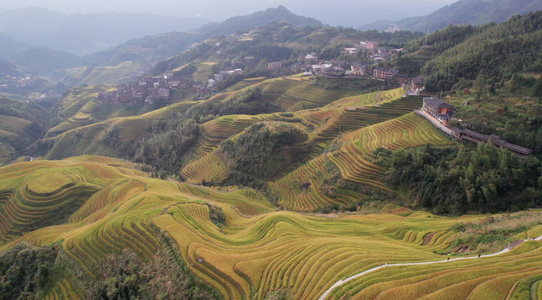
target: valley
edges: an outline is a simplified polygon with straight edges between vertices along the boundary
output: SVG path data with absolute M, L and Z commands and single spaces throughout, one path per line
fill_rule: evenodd
M 361 31 L 350 28 L 325 26 L 312 18 L 297 16 L 281 6 L 186 32 L 172 32 L 131 40 L 120 46 L 84 57 L 85 65 L 73 65 L 51 72 L 55 67 L 41 63 L 45 71 L 38 77 L 23 76 L 28 66 L 1 61 L 7 74 L 0 104 L 0 299 L 486 299 L 539 299 L 542 295 L 542 118 L 542 63 L 539 48 L 541 11 L 513 16 L 499 24 L 449 26 L 433 33 Z M 59 82 L 50 93 L 51 81 L 29 95 L 16 96 L 15 89 L 33 89 L 35 84 L 55 77 Z M 73 57 L 44 49 L 32 57 L 45 53 L 68 64 Z

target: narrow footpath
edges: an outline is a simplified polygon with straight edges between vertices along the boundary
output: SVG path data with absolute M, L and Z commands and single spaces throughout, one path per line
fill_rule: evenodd
M 524 240 L 511 244 L 501 251 L 496 253 L 478 256 L 466 257 L 461 257 L 436 261 L 421 262 L 413 263 L 404 263 L 390 264 L 384 265 L 370 269 L 347 278 L 343 280 L 338 281 L 325 292 L 322 296 L 317 299 L 323 300 L 330 294 L 333 289 L 346 283 L 352 280 L 363 276 L 367 274 L 383 268 L 397 266 L 402 266 L 425 265 L 441 263 L 447 263 L 455 261 L 471 259 L 475 259 L 489 257 L 497 256 L 506 253 L 523 242 L 528 241 L 533 241 L 530 239 Z M 542 235 L 534 239 L 537 241 L 542 241 Z

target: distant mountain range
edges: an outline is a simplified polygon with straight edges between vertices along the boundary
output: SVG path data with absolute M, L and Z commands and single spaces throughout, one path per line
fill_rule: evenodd
M 114 13 L 90 14 L 65 14 L 48 10 L 43 8 L 34 7 L 0 12 L 0 32 L 19 41 L 35 45 L 43 46 L 60 51 L 69 52 L 81 56 L 108 49 L 130 39 L 166 32 L 191 30 L 208 23 L 208 20 L 201 18 L 189 18 L 173 17 L 145 14 Z
M 516 14 L 524 14 L 533 11 L 542 10 L 542 1 L 538 0 L 462 0 L 442 8 L 429 15 L 425 16 L 407 18 L 396 22 L 384 20 L 360 27 L 360 29 L 366 30 L 370 29 L 385 30 L 391 27 L 403 30 L 426 32 L 431 32 L 442 29 L 451 24 L 457 25 L 462 24 L 478 25 L 491 22 L 495 22 L 499 23 L 505 21 L 512 16 Z
M 221 34 L 225 35 L 263 25 L 275 21 L 284 21 L 299 26 L 322 25 L 321 21 L 296 15 L 282 6 L 244 16 L 233 17 L 220 23 L 214 23 L 189 31 L 177 31 L 187 27 L 187 21 L 173 24 L 178 19 L 165 17 L 152 26 L 147 24 L 153 23 L 152 19 L 158 16 L 122 14 L 80 15 L 81 20 L 76 20 L 75 15 L 66 15 L 39 8 L 11 11 L 14 14 L 0 13 L 0 57 L 14 69 L 15 65 L 26 72 L 40 74 L 51 74 L 54 70 L 86 66 L 115 66 L 126 61 L 160 60 L 177 54 L 185 50 L 193 43 L 202 41 L 214 35 Z M 77 49 L 100 49 L 107 45 L 108 50 L 81 57 L 71 53 L 85 53 Z M 146 37 L 135 39 L 129 39 L 130 34 L 140 29 L 138 36 Z M 30 19 L 26 24 L 15 17 Z M 115 17 L 119 19 L 119 23 L 112 24 Z M 129 40 L 111 49 L 110 45 L 116 45 L 127 40 Z M 148 34 L 152 31 L 169 33 Z M 63 34 L 64 30 L 69 30 L 72 34 Z M 38 27 L 38 23 L 48 24 Z M 141 17 L 136 23 L 137 16 Z M 88 68 L 87 73 L 93 72 Z M 105 22 L 98 22 L 101 18 Z
M 149 36 L 138 39 L 134 39 L 106 51 L 96 53 L 85 57 L 85 64 L 93 66 L 108 65 L 115 65 L 127 60 L 137 60 L 146 57 L 152 57 L 158 59 L 163 59 L 178 54 L 192 44 L 201 41 L 218 34 L 226 35 L 241 31 L 245 31 L 251 28 L 264 25 L 276 21 L 285 21 L 296 26 L 322 26 L 321 22 L 315 19 L 296 15 L 283 6 L 275 8 L 271 8 L 244 16 L 239 16 L 230 18 L 222 22 L 209 24 L 190 32 L 172 32 Z

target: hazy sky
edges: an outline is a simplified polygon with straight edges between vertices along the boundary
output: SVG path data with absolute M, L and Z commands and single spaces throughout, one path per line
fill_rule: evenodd
M 199 16 L 214 21 L 220 21 L 233 16 L 247 14 L 267 8 L 283 5 L 296 14 L 317 18 L 327 24 L 350 26 L 360 25 L 384 18 L 392 20 L 397 20 L 408 16 L 425 15 L 443 6 L 458 1 L 456 0 L 368 0 L 263 0 L 259 1 L 249 0 L 203 0 L 197 1 L 175 0 L 1 0 L 2 4 L 0 10 L 37 6 L 66 13 L 98 13 L 111 11 L 122 12 L 138 12 L 179 16 Z

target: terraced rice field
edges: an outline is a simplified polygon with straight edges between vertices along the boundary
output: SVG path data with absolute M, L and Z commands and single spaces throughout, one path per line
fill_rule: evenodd
M 360 185 L 392 192 L 383 183 L 383 169 L 374 163 L 373 151 L 380 147 L 384 147 L 391 150 L 418 146 L 427 144 L 440 145 L 451 143 L 451 141 L 442 135 L 426 121 L 412 113 L 401 117 L 357 130 L 343 136 L 334 142 L 342 146 L 337 150 L 330 153 L 325 153 L 305 164 L 293 172 L 270 184 L 271 189 L 279 196 L 279 203 L 290 209 L 301 211 L 309 211 L 333 204 L 349 204 L 355 199 L 363 196 L 340 191 L 334 199 L 325 195 L 321 189 L 322 182 L 327 178 L 331 177 L 330 168 L 338 169 L 343 180 Z M 302 189 L 301 185 L 309 181 L 312 185 L 309 190 Z
M 414 97 L 402 98 L 403 89 L 395 89 L 388 91 L 378 92 L 356 97 L 355 99 L 345 98 L 334 102 L 322 108 L 299 111 L 286 118 L 279 114 L 248 116 L 238 115 L 224 116 L 204 124 L 193 159 L 180 173 L 191 183 L 200 183 L 204 180 L 213 180 L 218 181 L 225 178 L 229 174 L 228 163 L 224 158 L 219 159 L 220 155 L 217 151 L 221 142 L 235 136 L 254 123 L 279 121 L 286 122 L 308 133 L 312 142 L 323 143 L 310 157 L 317 158 L 327 143 L 342 134 L 372 125 L 392 120 L 410 113 L 420 105 L 421 99 Z M 286 206 L 298 210 L 312 210 L 327 204 L 349 204 L 360 195 L 347 191 L 339 191 L 340 197 L 335 199 L 330 199 L 317 190 L 308 192 L 299 190 L 300 183 L 311 182 L 317 187 L 316 181 L 331 177 L 325 167 L 330 161 L 333 165 L 346 163 L 330 156 L 321 158 L 308 165 L 299 166 L 302 174 L 311 174 L 311 179 L 304 175 L 287 175 L 281 180 L 270 184 L 274 191 L 279 194 L 279 198 L 299 201 L 304 204 Z M 380 182 L 380 169 L 367 161 L 367 157 L 359 156 L 359 160 L 370 166 L 364 168 L 352 163 L 342 174 L 350 180 L 387 190 Z M 424 125 L 417 132 L 423 139 L 410 141 L 410 137 L 404 136 L 401 147 L 421 145 L 425 142 L 430 142 L 432 138 L 437 138 L 435 142 L 439 144 L 440 135 L 435 135 L 435 131 L 423 121 L 417 120 Z M 357 101 L 364 101 L 368 104 L 376 98 L 385 100 L 379 100 L 383 104 L 374 104 L 363 109 L 348 109 L 347 104 Z M 279 85 L 289 85 L 290 90 L 297 85 L 291 80 L 276 79 L 268 81 L 265 89 Z M 397 127 L 405 126 L 405 132 L 410 132 L 417 126 L 416 122 L 407 122 L 408 124 L 398 123 Z M 392 137 L 387 136 L 384 140 L 375 139 L 374 144 L 391 142 Z M 287 186 L 283 186 L 275 188 L 277 182 L 290 182 Z M 393 133 L 399 134 L 400 128 L 394 128 Z M 358 175 L 366 178 L 354 180 Z M 280 190 L 287 190 L 286 194 L 280 194 Z M 386 131 L 379 130 L 376 135 Z M 366 150 L 367 154 L 375 150 Z M 427 129 L 427 136 L 423 131 Z M 394 146 L 386 144 L 382 146 Z
M 0 130 L 8 135 L 11 133 L 16 133 L 20 130 L 31 124 L 31 121 L 29 121 L 25 119 L 14 117 L 4 115 L 0 115 Z
M 272 79 L 261 83 L 264 93 L 264 99 L 274 103 L 285 110 L 293 112 L 299 110 L 320 107 L 342 98 L 352 96 L 360 95 L 361 92 L 344 90 L 331 90 L 320 88 L 303 81 L 289 78 Z
M 227 178 L 230 172 L 226 159 L 220 151 L 217 150 L 191 162 L 187 166 L 182 169 L 181 174 L 188 182 L 200 184 L 204 181 L 211 182 L 209 181 L 220 182 Z
M 202 63 L 197 63 L 197 69 L 194 73 L 193 75 L 193 79 L 202 82 L 206 83 L 209 76 L 212 75 L 212 67 L 217 64 L 214 62 L 204 62 Z
M 231 92 L 236 91 L 252 86 L 265 80 L 266 80 L 266 77 L 256 77 L 254 78 L 248 78 L 241 81 L 233 85 L 227 89 L 226 90 L 227 92 Z
M 344 98 L 334 102 L 332 106 L 345 106 L 348 110 L 353 110 L 367 106 L 370 106 L 388 101 L 396 100 L 400 98 L 404 95 L 406 91 L 402 87 L 397 89 L 382 91 L 350 97 Z
M 424 266 L 414 266 L 392 267 L 376 271 L 346 284 L 333 291 L 328 298 L 333 299 L 345 297 L 351 299 L 388 299 L 400 297 L 402 299 L 538 299 L 541 294 L 538 287 L 542 279 L 542 243 L 538 241 L 531 241 L 523 244 L 505 255 L 494 257 Z
M 399 209 L 371 215 L 317 216 L 275 210 L 261 194 L 253 190 L 229 188 L 214 189 L 144 177 L 143 173 L 126 168 L 131 164 L 109 158 L 86 156 L 60 161 L 40 161 L 19 163 L 0 169 L 1 235 L 4 241 L 0 251 L 15 242 L 25 240 L 38 245 L 56 243 L 92 276 L 96 276 L 96 267 L 111 253 L 119 253 L 125 248 L 130 248 L 144 260 L 149 260 L 160 246 L 155 235 L 161 230 L 167 231 L 178 244 L 183 258 L 192 272 L 215 287 L 227 299 L 265 298 L 271 291 L 285 290 L 291 299 L 316 299 L 336 281 L 384 263 L 427 261 L 443 259 L 433 251 L 444 251 L 456 233 L 449 228 L 459 222 L 469 222 L 488 217 L 471 215 L 459 218 L 436 217 L 427 213 Z M 455 298 L 471 294 L 473 298 L 523 294 L 534 289 L 536 294 L 542 271 L 540 242 L 524 244 L 501 259 L 495 258 L 482 259 L 468 263 L 454 263 L 428 267 L 388 268 L 347 284 L 333 292 L 331 299 L 350 295 L 356 298 L 393 297 L 400 295 L 409 298 L 445 296 Z M 59 278 L 46 299 L 78 299 L 82 295 L 70 278 Z M 227 221 L 220 227 L 212 223 L 208 204 L 220 206 Z M 62 222 L 32 222 L 51 212 L 70 212 Z M 71 211 L 63 203 L 82 195 L 81 188 L 93 188 L 92 192 L 78 203 L 77 210 Z M 49 174 L 53 185 L 44 185 Z M 413 116 L 405 116 L 402 121 L 406 122 Z

